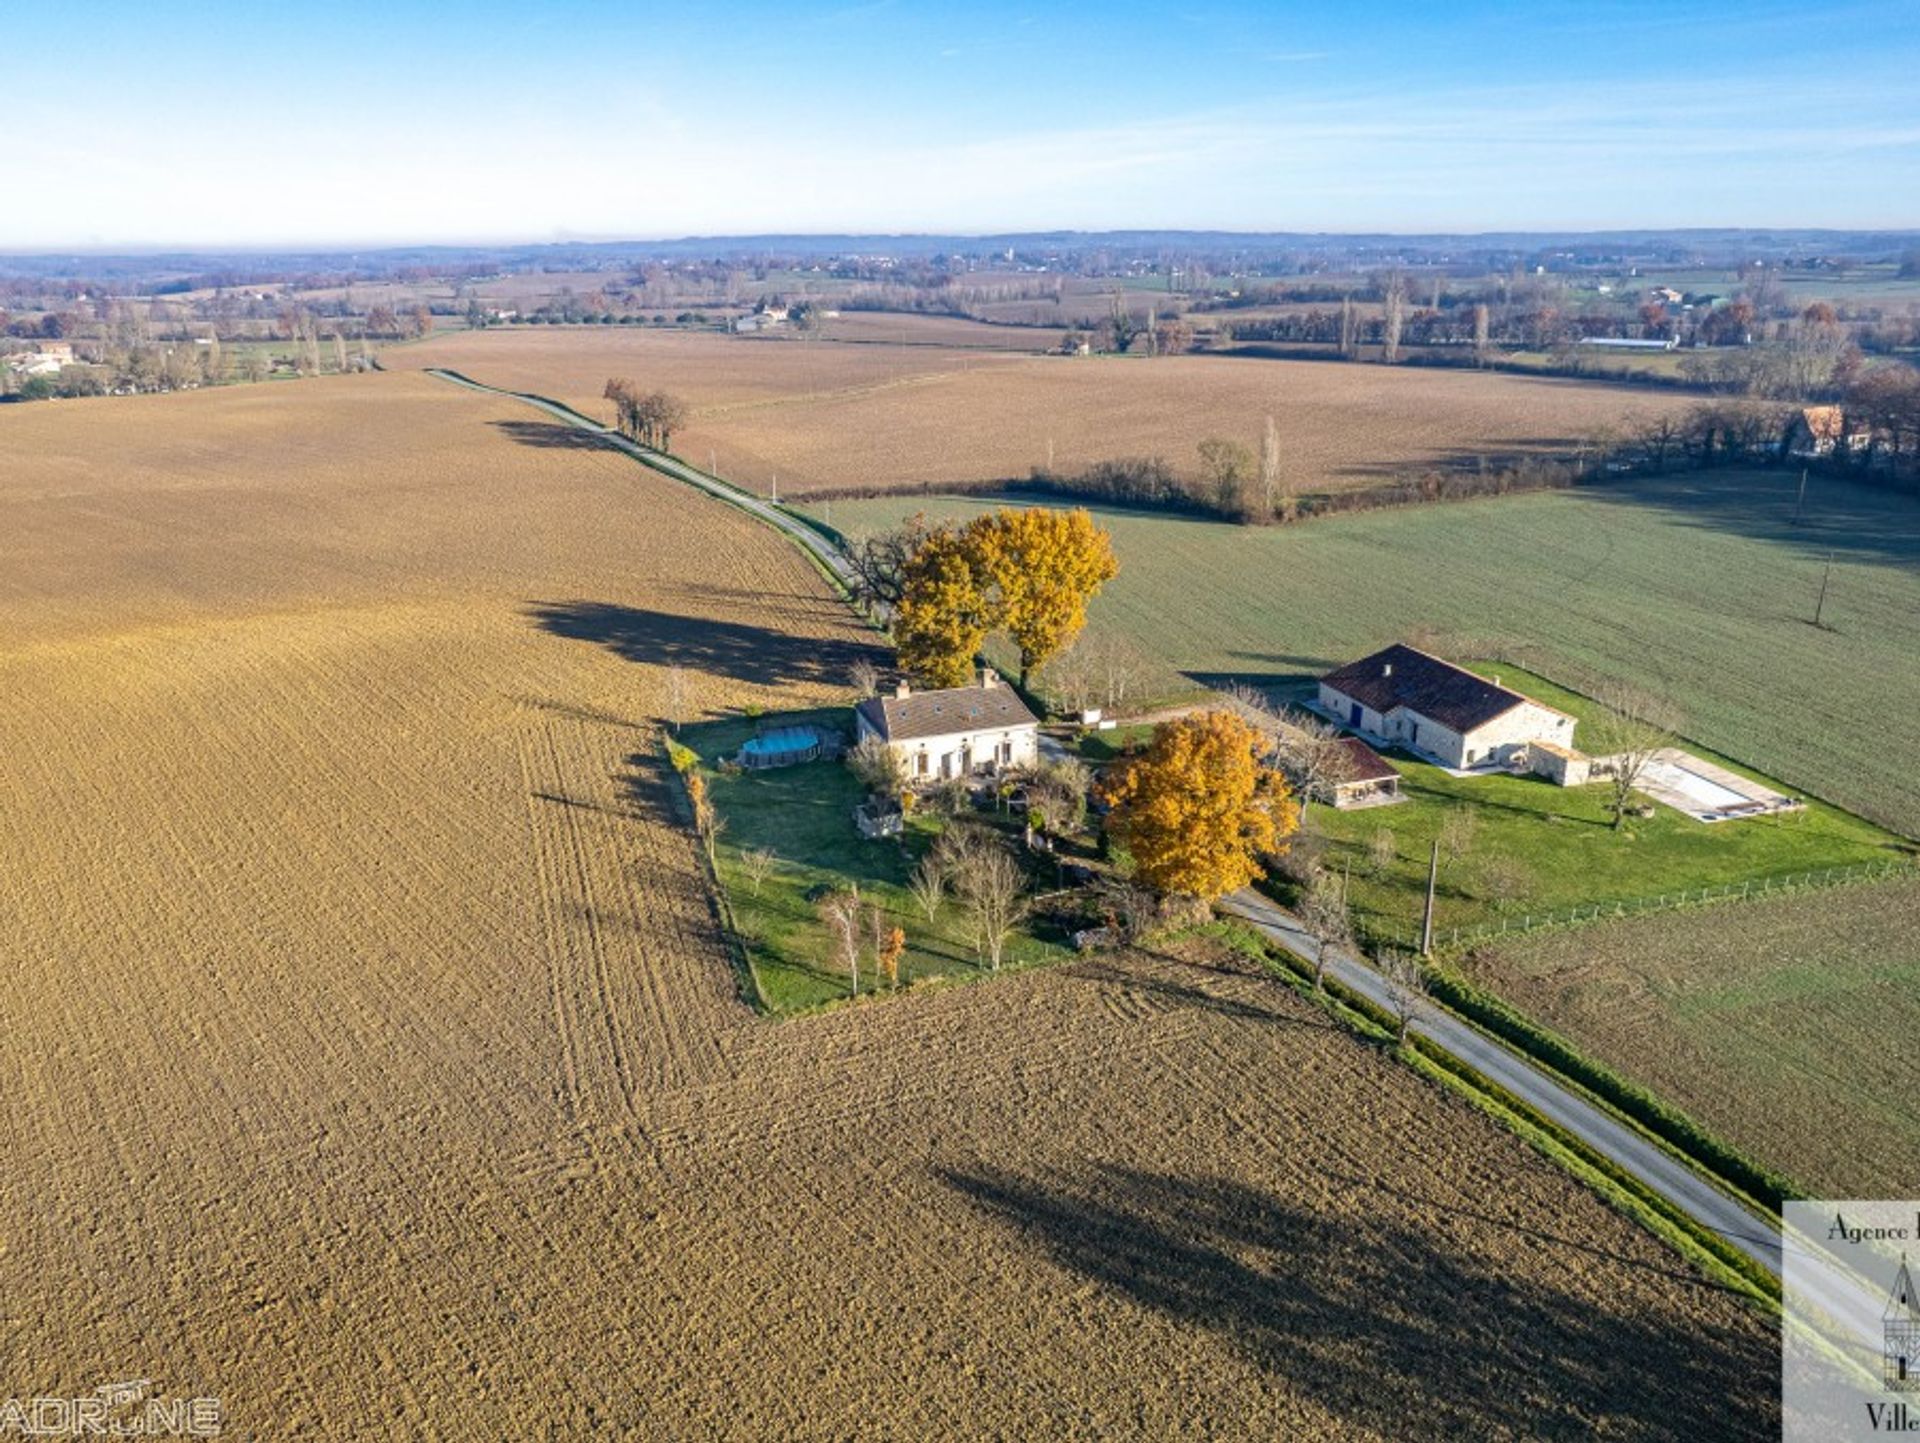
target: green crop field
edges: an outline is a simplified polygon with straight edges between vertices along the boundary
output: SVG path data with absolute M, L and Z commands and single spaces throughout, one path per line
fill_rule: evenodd
M 1632 680 L 1678 704 L 1690 740 L 1911 836 L 1920 832 L 1920 670 L 1920 497 L 1813 477 L 1800 524 L 1795 523 L 1797 475 L 1771 472 L 1710 472 L 1573 491 L 1337 517 L 1288 528 L 1254 529 L 1155 514 L 1104 511 L 1123 570 L 1093 606 L 1090 633 L 1125 638 L 1153 659 L 1140 694 L 1169 696 L 1232 677 L 1282 690 L 1394 639 L 1414 639 L 1458 657 L 1502 657 L 1577 686 L 1608 678 Z M 896 498 L 832 504 L 829 522 L 845 533 L 882 528 L 919 508 L 944 516 L 973 514 L 982 502 Z M 1811 624 L 1830 555 L 1833 563 L 1820 628 Z
M 1920 1068 L 1910 1041 L 1920 1030 L 1920 881 L 1905 880 L 1699 908 L 1544 935 L 1484 949 L 1468 961 L 1469 974 L 1620 1072 L 1674 1102 L 1712 1130 L 1822 1196 L 1908 1196 L 1920 1183 Z

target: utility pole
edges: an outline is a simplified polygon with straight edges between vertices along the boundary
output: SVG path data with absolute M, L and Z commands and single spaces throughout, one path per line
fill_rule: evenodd
M 1792 523 L 1797 526 L 1802 524 L 1808 477 L 1808 469 L 1803 467 L 1798 490 L 1798 497 Z
M 1431 956 L 1438 865 L 1439 843 L 1437 836 L 1432 844 L 1422 927 L 1421 950 L 1422 958 Z
M 773 472 L 771 478 L 771 486 L 772 490 L 771 499 L 776 505 L 779 499 L 778 492 L 777 472 Z
M 1827 556 L 1821 586 L 1818 596 L 1813 624 L 1816 628 L 1823 628 L 1822 618 L 1825 598 L 1828 592 L 1834 553 L 1830 551 Z

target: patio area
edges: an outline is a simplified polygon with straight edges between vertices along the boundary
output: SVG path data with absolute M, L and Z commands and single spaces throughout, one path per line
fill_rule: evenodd
M 1636 788 L 1651 798 L 1700 822 L 1715 823 L 1800 809 L 1804 804 L 1769 787 L 1679 749 L 1668 748 L 1656 753 L 1641 772 Z

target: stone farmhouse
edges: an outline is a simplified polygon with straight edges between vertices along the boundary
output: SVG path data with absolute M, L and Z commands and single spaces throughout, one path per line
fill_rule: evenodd
M 977 685 L 915 693 L 904 680 L 892 695 L 863 700 L 855 710 L 857 740 L 878 737 L 901 757 L 910 780 L 917 784 L 995 774 L 1034 765 L 1038 755 L 1038 720 L 1015 692 L 990 669 L 982 667 Z
M 1328 673 L 1319 683 L 1319 709 L 1325 714 L 1374 743 L 1397 745 L 1452 769 L 1504 770 L 1533 765 L 1535 747 L 1565 756 L 1572 752 L 1574 717 L 1410 646 L 1397 644 Z

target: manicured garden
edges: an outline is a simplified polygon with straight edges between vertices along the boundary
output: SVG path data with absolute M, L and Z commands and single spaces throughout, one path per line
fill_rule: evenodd
M 906 935 L 898 982 L 903 987 L 938 978 L 968 978 L 988 971 L 969 935 L 962 908 L 948 895 L 931 920 L 908 886 L 912 871 L 952 820 L 934 806 L 913 809 L 899 835 L 867 839 L 855 827 L 854 812 L 867 791 L 842 762 L 830 759 L 752 772 L 724 765 L 748 741 L 770 727 L 811 725 L 851 732 L 849 711 L 842 709 L 720 721 L 684 728 L 678 741 L 691 755 L 722 824 L 713 852 L 732 930 L 742 946 L 760 1005 L 775 1013 L 790 1013 L 847 998 L 852 992 L 852 976 L 834 965 L 835 941 L 818 908 L 821 897 L 834 890 L 857 886 L 861 898 Z M 1044 910 L 1023 924 L 1008 946 L 1002 969 L 1059 960 L 1071 950 L 1064 930 Z M 968 809 L 967 821 L 996 829 L 1017 844 L 1022 824 L 1004 810 Z M 1025 861 L 1036 890 L 1049 885 L 1054 864 L 1042 857 Z M 862 963 L 861 993 L 885 987 L 868 960 Z

